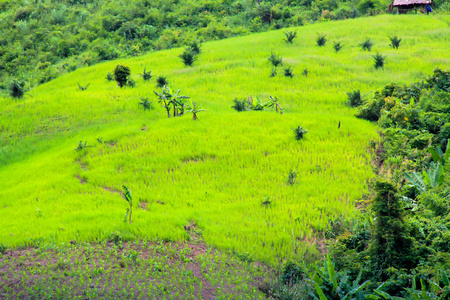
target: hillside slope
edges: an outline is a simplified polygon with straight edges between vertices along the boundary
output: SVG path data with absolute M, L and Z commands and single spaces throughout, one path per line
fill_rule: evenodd
M 103 239 L 118 231 L 125 238 L 141 237 L 173 240 L 189 238 L 184 226 L 192 224 L 211 246 L 234 251 L 243 257 L 274 263 L 284 260 L 303 257 L 309 245 L 314 245 L 330 219 L 355 213 L 355 201 L 367 193 L 367 182 L 372 176 L 368 143 L 377 137 L 375 125 L 353 117 L 354 111 L 346 105 L 346 92 L 360 90 L 364 94 L 391 82 L 411 82 L 432 72 L 435 67 L 449 68 L 448 50 L 450 46 L 448 18 L 425 16 L 380 16 L 372 18 L 323 23 L 296 29 L 298 37 L 293 44 L 285 44 L 283 31 L 276 31 L 204 44 L 198 61 L 191 67 L 184 67 L 178 56 L 183 50 L 173 49 L 136 58 L 105 63 L 73 72 L 33 90 L 22 100 L 1 98 L 0 198 L 2 225 L 0 232 L 0 243 L 12 246 L 49 242 Z M 155 75 L 167 76 L 171 87 L 189 97 L 208 111 L 199 113 L 199 121 L 193 121 L 191 115 L 169 119 L 156 100 L 154 78 L 147 83 L 138 76 L 145 67 Z M 270 95 L 278 97 L 285 114 L 281 115 L 273 111 L 236 112 L 231 107 L 235 98 L 244 99 L 251 95 L 266 102 Z M 119 62 L 131 68 L 136 87 L 119 88 L 105 77 Z M 121 198 L 121 185 L 130 187 L 134 200 L 133 223 L 122 222 L 128 204 Z M 268 58 L 272 50 L 284 58 L 276 77 L 270 78 L 271 67 Z M 375 70 L 372 55 L 377 52 L 387 56 L 385 68 Z M 291 129 L 301 125 L 309 131 L 301 141 L 296 141 Z M 401 47 L 396 51 L 389 47 L 389 35 L 402 37 Z M 359 44 L 369 37 L 375 43 L 371 53 L 363 52 Z M 153 101 L 154 110 L 145 111 L 139 107 L 141 96 Z M 328 41 L 324 48 L 315 45 L 317 33 L 326 34 Z M 287 175 L 297 170 L 297 183 L 287 184 Z M 294 78 L 283 77 L 283 69 L 290 66 L 294 71 Z M 345 47 L 336 54 L 332 46 L 333 41 L 340 41 Z M 82 151 L 74 150 L 80 141 L 88 143 Z M 78 83 L 83 86 L 90 84 L 86 91 L 79 90 Z M 305 68 L 308 76 L 301 75 Z

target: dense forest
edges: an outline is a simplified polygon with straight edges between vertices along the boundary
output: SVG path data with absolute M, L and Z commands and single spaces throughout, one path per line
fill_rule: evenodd
M 139 55 L 147 52 L 181 46 L 196 41 L 204 41 L 227 38 L 256 32 L 327 21 L 374 15 L 386 12 L 391 0 L 274 0 L 270 1 L 240 0 L 154 0 L 119 1 L 97 0 L 68 0 L 58 1 L 46 0 L 24 1 L 0 0 L 0 91 L 6 89 L 9 82 L 16 79 L 29 88 L 49 81 L 66 72 L 107 60 Z M 435 8 L 449 9 L 449 4 L 444 0 L 435 0 Z

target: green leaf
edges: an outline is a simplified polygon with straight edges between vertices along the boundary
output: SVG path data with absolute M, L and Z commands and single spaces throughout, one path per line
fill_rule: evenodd
M 315 284 L 315 288 L 320 300 L 328 300 L 326 296 L 324 294 L 322 290 L 318 284 Z

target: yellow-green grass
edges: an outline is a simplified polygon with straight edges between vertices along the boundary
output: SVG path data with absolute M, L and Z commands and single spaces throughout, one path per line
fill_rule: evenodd
M 436 67 L 449 68 L 450 31 L 447 18 L 442 16 L 386 16 L 326 23 L 296 28 L 298 37 L 293 44 L 285 44 L 282 30 L 204 44 L 198 61 L 191 67 L 184 67 L 178 56 L 184 49 L 174 49 L 125 60 L 110 62 L 78 70 L 31 91 L 30 95 L 21 100 L 1 99 L 0 199 L 1 211 L 0 243 L 11 246 L 28 245 L 40 237 L 55 241 L 81 240 L 86 241 L 103 239 L 116 229 L 129 236 L 178 240 L 189 238 L 183 227 L 193 221 L 202 229 L 205 240 L 209 245 L 270 263 L 300 258 L 332 218 L 356 213 L 355 203 L 367 190 L 367 182 L 372 176 L 368 140 L 377 139 L 376 126 L 354 117 L 354 110 L 346 105 L 346 92 L 360 89 L 363 95 L 391 82 L 406 83 L 417 81 Z M 138 77 L 145 67 L 155 75 L 168 76 L 172 89 L 178 89 L 208 111 L 199 114 L 199 121 L 193 121 L 191 115 L 168 119 L 164 110 L 156 102 L 154 77 L 149 83 Z M 266 101 L 269 95 L 277 96 L 286 114 L 280 115 L 272 111 L 235 112 L 231 107 L 234 98 L 245 98 L 251 95 Z M 130 66 L 137 84 L 135 88 L 118 88 L 104 78 L 118 63 Z M 281 55 L 285 66 L 293 66 L 295 77 L 285 78 L 281 67 L 276 78 L 269 78 L 271 67 L 267 58 L 272 50 Z M 122 222 L 127 206 L 120 193 L 122 183 L 130 188 L 134 199 L 133 222 L 129 224 Z M 374 70 L 372 56 L 377 52 L 387 56 L 384 69 Z M 292 127 L 304 126 L 309 132 L 302 141 L 295 141 Z M 140 97 L 149 97 L 156 108 L 149 112 L 139 108 Z M 363 52 L 359 44 L 369 37 L 375 43 L 371 53 Z M 390 49 L 388 35 L 403 38 L 399 50 Z M 298 170 L 298 183 L 289 186 L 286 176 L 290 170 Z M 325 47 L 316 47 L 315 40 L 317 33 L 326 34 L 328 41 Z M 345 47 L 337 54 L 332 47 L 333 41 L 340 41 Z M 90 147 L 82 151 L 74 151 L 80 139 Z M 79 91 L 77 84 L 91 84 L 86 91 Z M 300 74 L 305 67 L 308 71 L 307 78 Z M 271 205 L 261 205 L 268 198 Z M 100 136 L 104 143 L 96 142 Z

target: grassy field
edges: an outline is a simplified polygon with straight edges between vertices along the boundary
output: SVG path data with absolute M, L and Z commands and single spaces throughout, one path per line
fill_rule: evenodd
M 330 219 L 356 213 L 355 204 L 367 191 L 367 183 L 373 176 L 370 165 L 369 140 L 378 139 L 375 125 L 354 117 L 355 110 L 346 105 L 346 93 L 357 89 L 366 94 L 391 82 L 410 83 L 432 72 L 435 67 L 449 68 L 450 16 L 385 16 L 324 23 L 292 29 L 299 35 L 292 44 L 284 43 L 284 30 L 275 31 L 204 44 L 198 61 L 191 67 L 184 67 L 178 56 L 184 49 L 174 49 L 125 60 L 110 62 L 78 70 L 33 90 L 23 99 L 0 98 L 0 125 L 1 131 L 0 166 L 0 244 L 11 247 L 72 241 L 101 241 L 117 232 L 124 240 L 147 238 L 171 241 L 190 240 L 184 226 L 195 223 L 208 245 L 234 253 L 247 260 L 259 260 L 273 265 L 286 260 L 303 258 L 306 251 L 311 251 Z M 169 119 L 154 95 L 155 79 L 145 83 L 139 76 L 144 67 L 155 75 L 167 76 L 171 87 L 190 97 L 208 111 L 200 113 L 198 121 L 193 121 L 191 115 Z M 285 114 L 268 111 L 237 112 L 231 108 L 234 98 L 258 97 L 265 102 L 270 95 L 278 97 Z M 136 88 L 118 88 L 114 82 L 104 79 L 120 63 L 130 66 Z M 130 187 L 134 200 L 132 224 L 122 222 L 128 204 L 122 197 L 122 184 Z M 268 60 L 271 50 L 283 57 L 283 65 L 273 79 L 269 76 L 272 68 Z M 375 70 L 372 57 L 377 51 L 386 57 L 385 68 Z M 295 140 L 292 129 L 300 125 L 309 131 L 301 141 Z M 154 110 L 145 111 L 138 105 L 142 96 L 153 101 Z M 388 35 L 403 38 L 399 50 L 391 49 Z M 374 43 L 372 52 L 364 52 L 359 45 L 369 37 Z M 318 33 L 325 34 L 328 41 L 324 47 L 318 47 L 315 42 Z M 292 169 L 298 172 L 296 184 L 288 184 L 287 176 Z M 294 78 L 283 77 L 283 68 L 291 66 L 294 71 Z M 332 46 L 337 40 L 345 46 L 336 54 Z M 80 141 L 88 143 L 82 151 L 74 150 Z M 90 86 L 84 91 L 79 90 L 77 83 Z M 308 76 L 301 75 L 305 68 Z

